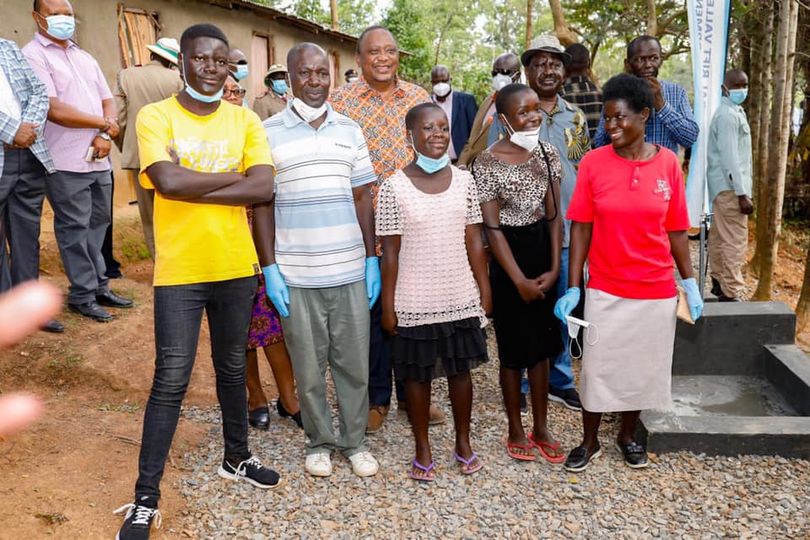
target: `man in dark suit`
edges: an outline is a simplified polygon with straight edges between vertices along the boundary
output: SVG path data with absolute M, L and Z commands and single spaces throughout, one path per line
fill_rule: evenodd
M 432 90 L 431 97 L 432 101 L 444 109 L 450 123 L 451 137 L 448 153 L 452 163 L 456 162 L 470 135 L 477 111 L 476 99 L 470 94 L 452 90 L 450 73 L 447 67 L 442 65 L 437 65 L 432 69 L 431 76 Z

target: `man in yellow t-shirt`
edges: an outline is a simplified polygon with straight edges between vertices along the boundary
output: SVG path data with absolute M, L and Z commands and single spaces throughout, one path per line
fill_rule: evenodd
M 245 353 L 260 260 L 268 265 L 266 254 L 272 216 L 269 205 L 258 204 L 254 216 L 255 249 L 245 212 L 246 204 L 265 203 L 273 198 L 274 174 L 269 146 L 259 118 L 252 111 L 220 100 L 228 69 L 229 46 L 226 36 L 214 25 L 202 24 L 189 27 L 182 36 L 180 60 L 187 85 L 177 96 L 143 107 L 136 121 L 141 170 L 140 183 L 146 189 L 155 189 L 154 220 L 156 254 L 154 284 L 156 363 L 153 384 L 145 412 L 135 501 L 118 510 L 127 514 L 118 535 L 119 540 L 146 539 L 158 514 L 159 484 L 180 413 L 180 407 L 191 376 L 203 313 L 207 313 L 219 403 L 221 407 L 225 450 L 219 476 L 244 481 L 266 490 L 279 485 L 279 475 L 250 454 L 247 438 L 247 404 L 245 384 Z

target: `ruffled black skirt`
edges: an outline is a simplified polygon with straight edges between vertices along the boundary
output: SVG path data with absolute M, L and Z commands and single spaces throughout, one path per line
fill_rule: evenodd
M 397 327 L 397 334 L 393 337 L 391 353 L 396 380 L 412 380 L 422 382 L 427 382 L 439 377 L 448 377 L 467 372 L 488 361 L 486 336 L 478 318 L 474 317 L 458 321 L 429 324 L 412 327 Z

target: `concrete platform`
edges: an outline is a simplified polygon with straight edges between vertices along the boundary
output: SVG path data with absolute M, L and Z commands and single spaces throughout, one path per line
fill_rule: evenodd
M 646 439 L 648 450 L 658 453 L 684 450 L 715 455 L 750 454 L 810 458 L 810 358 L 794 345 L 795 315 L 785 304 L 775 302 L 707 303 L 703 319 L 693 326 L 680 323 L 677 330 L 673 366 L 673 407 L 667 411 L 643 411 L 639 437 Z

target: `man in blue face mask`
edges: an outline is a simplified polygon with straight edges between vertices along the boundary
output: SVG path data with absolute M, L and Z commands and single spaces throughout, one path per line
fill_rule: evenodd
M 257 114 L 263 120 L 286 109 L 288 97 L 288 77 L 287 68 L 281 64 L 274 64 L 269 67 L 264 81 L 269 90 L 265 94 L 255 99 L 253 105 L 253 109 Z
M 750 130 L 745 111 L 741 105 L 747 97 L 748 77 L 742 70 L 734 69 L 726 73 L 722 87 L 723 97 L 711 121 L 707 152 L 707 177 L 709 193 L 713 213 L 712 230 L 708 253 L 712 280 L 712 292 L 721 301 L 739 301 L 745 285 L 742 274 L 742 267 L 746 260 L 748 215 L 753 212 L 752 196 L 752 155 Z

